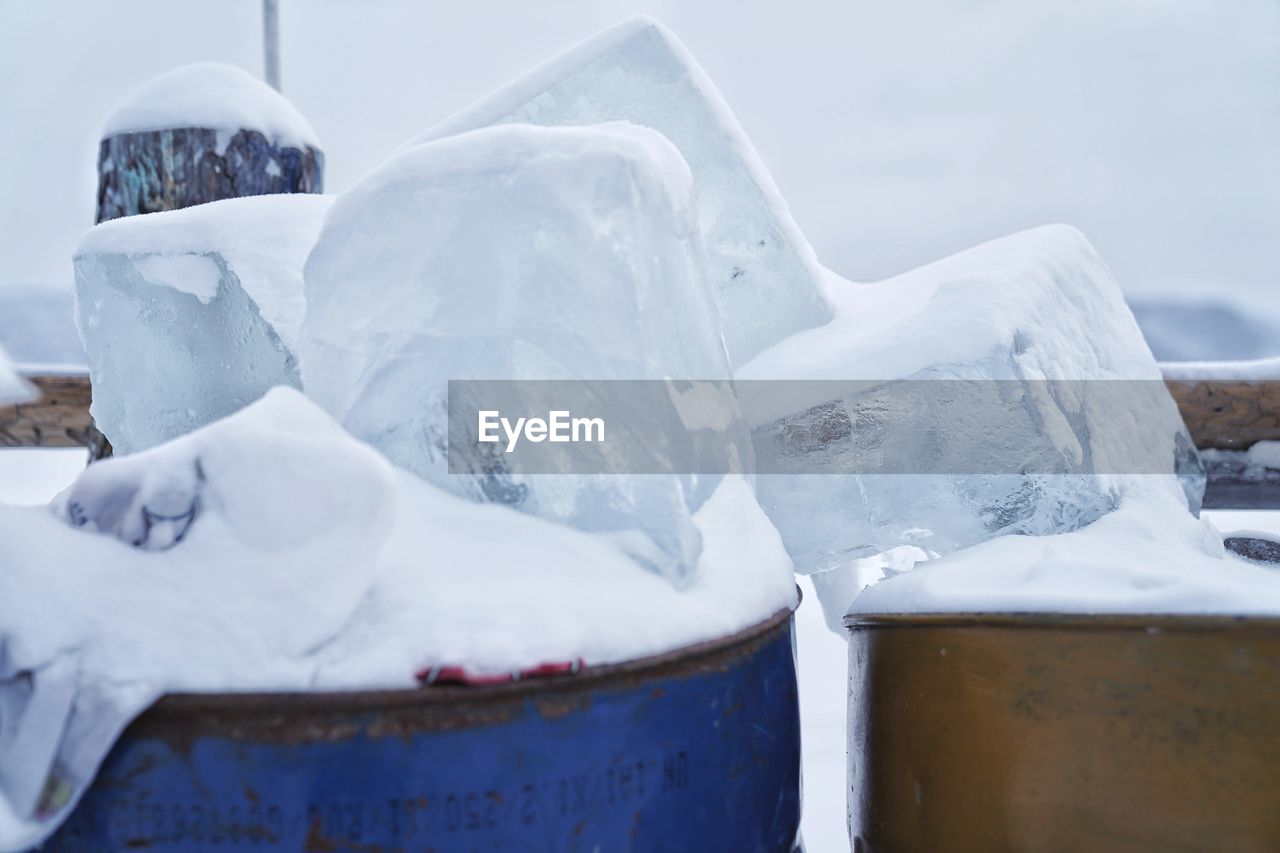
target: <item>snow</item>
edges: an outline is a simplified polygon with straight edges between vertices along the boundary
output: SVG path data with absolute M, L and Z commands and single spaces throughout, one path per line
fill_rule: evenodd
M 725 635 L 794 603 L 794 582 L 785 550 L 742 477 L 727 478 L 694 517 L 704 544 L 692 582 L 678 592 L 668 581 L 629 560 L 605 538 L 587 535 L 500 507 L 462 502 L 404 473 L 400 479 L 401 510 L 407 518 L 434 520 L 426 531 L 421 523 L 398 525 L 383 556 L 383 575 L 374 593 L 364 601 L 338 644 L 324 655 L 315 685 L 326 688 L 409 685 L 409 675 L 424 666 L 463 662 L 480 673 L 506 672 L 543 661 L 582 658 L 589 664 L 622 661 Z M 429 541 L 432 558 L 424 563 L 423 554 Z
M 1244 456 L 1250 465 L 1255 467 L 1280 469 L 1280 441 L 1260 441 L 1253 445 L 1244 452 Z
M 824 620 L 809 577 L 799 579 L 804 599 L 795 616 L 798 685 L 800 698 L 802 782 L 801 832 L 805 850 L 811 853 L 848 853 L 850 848 L 846 819 L 847 768 L 846 759 L 848 687 L 847 667 L 848 652 L 844 629 L 834 630 Z
M 282 194 L 223 200 L 179 210 L 115 219 L 95 226 L 82 237 L 75 259 L 77 282 L 76 320 L 86 349 L 95 392 L 91 412 L 117 452 L 133 452 L 181 435 L 247 405 L 275 384 L 300 384 L 295 350 L 305 309 L 302 267 L 333 199 L 309 194 Z
M 851 613 L 1017 612 L 1264 615 L 1280 615 L 1280 572 L 1249 563 L 1223 550 L 1221 535 L 1210 522 L 1193 518 L 1154 478 L 1134 478 L 1127 484 L 1119 509 L 1082 529 L 1058 535 L 1035 537 L 1001 537 L 921 565 L 881 581 L 862 592 L 853 602 Z
M 1280 441 L 1260 441 L 1243 451 L 1236 451 L 1213 449 L 1201 452 L 1208 464 L 1219 460 L 1243 463 L 1245 474 L 1258 473 L 1268 469 L 1280 470 Z
M 153 255 L 139 257 L 134 262 L 134 267 L 146 282 L 157 286 L 166 287 L 195 296 L 203 305 L 211 302 L 217 295 L 222 275 L 217 263 L 207 255 L 193 254 Z
M 499 507 L 462 501 L 392 467 L 295 391 L 281 388 L 232 417 L 156 449 L 95 464 L 49 509 L 0 508 L 0 602 L 22 602 L 4 608 L 0 700 L 19 722 L 0 738 L 0 796 L 17 815 L 30 815 L 49 767 L 82 788 L 125 723 L 164 691 L 409 688 L 418 668 L 435 663 L 462 663 L 479 672 L 507 672 L 548 661 L 581 658 L 588 664 L 618 662 L 721 636 L 796 604 L 790 561 L 743 479 L 727 478 L 694 518 L 705 544 L 693 582 L 682 592 L 627 558 L 607 540 Z M 127 546 L 157 528 L 143 521 L 156 506 L 168 514 L 195 507 L 196 519 L 179 545 L 158 553 Z M 0 848 L 20 847 L 54 828 L 48 823 L 4 828 Z M 35 672 L 30 696 L 12 677 L 25 669 Z M 82 522 L 80 532 L 67 527 L 65 516 Z
M 684 582 L 697 564 L 699 543 L 689 512 L 698 506 L 691 477 L 614 474 L 556 475 L 514 473 L 480 445 L 450 444 L 449 381 L 470 380 L 730 379 L 730 369 L 707 277 L 691 173 L 675 146 L 650 128 L 617 122 L 587 127 L 540 127 L 512 124 L 486 128 L 406 149 L 336 201 L 305 267 L 307 308 L 300 351 L 305 391 L 356 436 L 383 451 L 395 464 L 471 499 L 498 501 L 584 529 L 641 534 L 632 552 L 675 582 Z M 658 434 L 680 420 L 674 400 L 645 414 Z M 610 383 L 600 382 L 590 399 L 605 413 Z M 743 444 L 748 442 L 744 425 L 734 422 Z
M 1171 379 L 1188 380 L 1251 381 L 1280 380 L 1280 358 L 1261 359 L 1238 361 L 1174 362 L 1166 362 L 1161 365 L 1165 377 Z
M 674 143 L 691 167 L 698 198 L 698 211 L 709 254 L 710 269 L 729 354 L 737 365 L 793 332 L 822 324 L 831 316 L 820 290 L 822 274 L 812 250 L 799 229 L 762 161 L 724 99 L 687 49 L 670 31 L 649 17 L 633 17 L 568 50 L 411 141 L 410 146 L 498 123 L 525 122 L 541 125 L 589 125 L 620 119 L 656 129 Z
M 15 370 L 3 348 L 0 346 L 0 405 L 25 402 L 33 398 L 35 394 L 34 390 Z
M 299 111 L 277 91 L 244 70 L 233 65 L 215 62 L 200 62 L 181 66 L 152 78 L 135 91 L 108 116 L 101 131 L 102 138 L 127 133 L 193 127 L 234 132 L 241 129 L 258 130 L 275 145 L 285 147 L 319 147 L 315 132 Z

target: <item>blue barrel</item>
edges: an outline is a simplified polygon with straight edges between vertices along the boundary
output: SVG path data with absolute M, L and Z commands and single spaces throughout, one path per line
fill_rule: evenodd
M 800 731 L 790 612 L 783 612 L 734 636 L 630 663 L 588 668 L 578 674 L 488 687 L 434 686 L 412 691 L 308 694 L 173 695 L 164 698 L 127 728 L 77 809 L 44 849 L 60 851 L 279 850 L 730 851 L 791 851 L 796 841 L 800 806 Z

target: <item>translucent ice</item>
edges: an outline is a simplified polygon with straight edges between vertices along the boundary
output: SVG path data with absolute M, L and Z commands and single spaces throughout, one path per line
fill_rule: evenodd
M 97 425 L 118 452 L 134 452 L 178 436 L 242 408 L 274 385 L 300 385 L 293 349 L 304 312 L 301 269 L 331 200 L 322 196 L 297 194 L 231 199 L 174 211 L 122 218 L 99 224 L 83 237 L 76 253 L 77 322 L 87 351 L 94 391 L 92 412 Z
M 683 580 L 696 564 L 701 542 L 690 514 L 711 484 L 672 476 L 514 475 L 498 455 L 469 454 L 463 461 L 463 473 L 448 473 L 447 381 L 451 380 L 729 379 L 730 370 L 707 277 L 689 170 L 676 149 L 657 132 L 624 122 L 584 128 L 552 128 L 512 125 L 483 129 L 408 149 L 337 200 L 305 268 L 307 309 L 300 352 L 306 391 L 357 436 L 379 448 L 394 462 L 460 495 L 502 503 L 616 538 L 635 556 L 672 580 Z
M 586 125 L 618 119 L 655 128 L 673 142 L 690 166 L 698 194 L 698 215 L 706 237 L 710 273 L 732 363 L 742 363 L 789 334 L 823 324 L 831 312 L 821 293 L 822 274 L 813 252 L 796 225 L 763 163 L 715 86 L 680 41 L 656 21 L 641 17 L 626 21 L 577 46 L 426 132 L 416 143 L 498 123 L 523 122 L 541 125 Z
M 746 365 L 738 379 L 865 380 L 839 392 L 839 383 L 795 382 L 744 405 L 753 423 L 760 471 L 784 468 L 791 475 L 761 475 L 760 498 L 802 572 L 826 571 L 903 544 L 942 555 L 1002 534 L 1046 534 L 1069 531 L 1087 525 L 1118 505 L 1131 475 L 1154 480 L 1197 513 L 1204 478 L 1195 450 L 1155 363 L 1110 273 L 1085 239 L 1075 230 L 1053 225 L 999 240 L 876 285 L 832 282 L 838 317 L 827 327 L 794 336 Z

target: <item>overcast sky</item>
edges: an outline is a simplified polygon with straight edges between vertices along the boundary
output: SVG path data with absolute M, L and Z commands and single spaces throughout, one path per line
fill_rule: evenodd
M 390 154 L 399 143 L 555 52 L 632 13 L 649 13 L 669 24 L 700 60 L 742 121 L 822 260 L 851 278 L 874 280 L 995 236 L 1051 220 L 1076 224 L 1093 240 L 1129 292 L 1265 298 L 1279 285 L 1275 247 L 1280 229 L 1280 5 L 1270 0 L 1236 0 L 1232 3 L 1093 0 L 883 2 L 798 0 L 495 2 L 412 2 L 405 0 L 282 0 L 283 88 L 315 126 L 328 152 L 328 189 L 339 191 Z M 97 131 L 112 106 L 148 77 L 187 61 L 218 59 L 262 71 L 259 0 L 226 0 L 216 5 L 148 0 L 0 1 L 0 286 L 70 286 L 70 252 L 93 217 Z

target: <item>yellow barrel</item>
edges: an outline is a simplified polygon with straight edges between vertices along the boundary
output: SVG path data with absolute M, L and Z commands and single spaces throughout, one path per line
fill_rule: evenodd
M 1183 616 L 1078 616 L 1047 614 L 927 614 L 850 616 L 849 776 L 848 825 L 854 853 L 961 851 L 1138 851 L 1280 852 L 1280 619 Z

